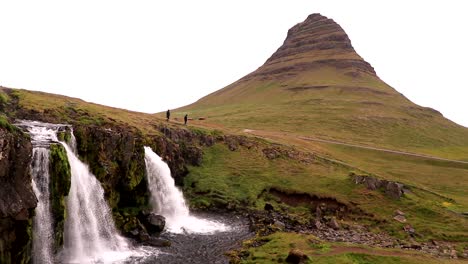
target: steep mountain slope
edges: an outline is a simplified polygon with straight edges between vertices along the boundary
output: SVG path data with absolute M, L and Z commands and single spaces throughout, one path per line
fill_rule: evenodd
M 455 158 L 468 159 L 468 129 L 458 125 L 446 119 L 437 111 L 414 104 L 394 89 L 379 79 L 371 65 L 365 61 L 355 52 L 347 35 L 337 23 L 319 14 L 312 14 L 303 22 L 290 29 L 284 43 L 260 68 L 228 86 L 207 96 L 192 104 L 177 110 L 190 113 L 193 117 L 202 116 L 208 118 L 209 122 L 221 124 L 228 128 L 240 130 L 247 128 L 283 132 L 378 146 L 409 150 Z

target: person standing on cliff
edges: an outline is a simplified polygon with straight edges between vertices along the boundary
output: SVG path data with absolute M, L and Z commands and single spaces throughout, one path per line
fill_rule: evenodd
M 166 113 L 166 116 L 168 122 L 170 118 L 170 110 L 168 109 Z
M 187 113 L 184 117 L 184 125 L 187 125 L 188 115 Z

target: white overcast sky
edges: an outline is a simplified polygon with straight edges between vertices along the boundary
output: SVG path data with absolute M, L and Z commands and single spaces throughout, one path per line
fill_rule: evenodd
M 468 41 L 468 5 L 461 1 L 330 1 L 277 1 L 271 0 L 259 1 L 194 1 L 118 0 L 42 1 L 0 0 L 0 85 L 63 94 L 106 105 L 152 113 L 189 104 L 209 93 L 228 85 L 259 67 L 284 41 L 288 29 L 312 13 L 320 13 L 333 19 L 345 29 L 358 53 L 375 68 L 381 78 L 416 103 L 436 109 L 455 122 L 468 127 L 468 89 L 467 85 Z

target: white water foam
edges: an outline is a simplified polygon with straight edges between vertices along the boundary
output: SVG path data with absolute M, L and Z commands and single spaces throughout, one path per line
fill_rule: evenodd
M 76 151 L 66 144 L 62 142 L 63 146 L 66 150 L 71 169 L 71 188 L 67 200 L 67 210 L 68 214 L 65 222 L 64 249 L 61 253 L 62 258 L 68 262 L 88 263 L 99 262 L 111 262 L 127 258 L 132 254 L 126 239 L 118 234 L 111 216 L 111 211 L 104 198 L 104 191 L 96 177 L 91 173 L 87 165 L 80 161 L 76 155 Z
M 33 263 L 54 263 L 53 246 L 53 223 L 51 211 L 50 196 L 50 191 L 49 158 L 50 154 L 49 147 L 50 143 L 57 141 L 56 133 L 57 127 L 51 124 L 40 123 L 38 122 L 23 121 L 16 125 L 26 128 L 31 137 L 31 141 L 33 146 L 32 161 L 30 166 L 32 177 L 32 184 L 33 190 L 38 200 L 37 206 L 35 209 L 35 215 L 33 219 L 33 255 L 32 257 Z
M 130 248 L 126 240 L 118 234 L 110 214 L 110 210 L 104 198 L 104 192 L 98 181 L 90 172 L 88 166 L 81 162 L 76 155 L 76 141 L 72 130 L 70 146 L 62 142 L 58 142 L 57 131 L 69 125 L 53 124 L 24 120 L 19 120 L 18 126 L 26 128 L 31 136 L 33 147 L 33 156 L 31 166 L 33 189 L 38 199 L 38 204 L 35 210 L 33 229 L 33 263 L 56 263 L 59 259 L 61 263 L 130 263 L 142 261 L 147 258 L 153 258 L 161 252 L 153 247 L 144 246 L 134 249 Z M 67 155 L 71 168 L 72 179 L 71 188 L 67 201 L 67 214 L 64 237 L 65 243 L 64 248 L 56 259 L 53 253 L 53 223 L 50 203 L 49 146 L 53 143 L 61 143 L 67 151 Z
M 155 213 L 162 215 L 166 218 L 166 230 L 173 233 L 190 233 L 211 234 L 217 232 L 229 231 L 229 227 L 222 223 L 215 221 L 199 218 L 190 214 L 189 209 L 186 204 L 182 193 L 175 185 L 174 179 L 172 178 L 170 169 L 166 163 L 149 147 L 144 147 L 145 151 L 145 159 L 147 175 L 148 187 L 151 194 L 150 202 Z

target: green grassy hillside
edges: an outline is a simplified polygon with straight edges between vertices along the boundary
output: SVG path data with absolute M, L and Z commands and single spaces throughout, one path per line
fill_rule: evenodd
M 444 157 L 468 160 L 468 128 L 462 127 L 447 119 L 435 110 L 416 105 L 381 80 L 375 73 L 372 67 L 355 52 L 348 37 L 341 27 L 331 20 L 319 15 L 312 15 L 303 22 L 290 29 L 283 45 L 263 66 L 231 85 L 204 97 L 192 104 L 178 109 L 175 113 L 187 113 L 194 117 L 205 117 L 209 123 L 215 123 L 236 131 L 251 129 L 286 132 L 304 136 L 312 136 L 325 139 L 333 139 L 348 142 L 437 155 Z
M 207 120 L 191 120 L 186 128 L 178 121 L 166 122 L 163 114 L 151 115 L 89 103 L 78 99 L 39 92 L 0 88 L 0 109 L 7 112 L 9 118 L 38 115 L 44 121 L 48 120 L 84 124 L 111 124 L 130 127 L 147 135 L 160 133 L 157 127 L 163 123 L 170 127 L 221 136 L 227 134 L 244 135 L 254 143 L 253 147 L 242 146 L 232 151 L 227 144 L 218 143 L 210 147 L 204 147 L 202 165 L 190 167 L 188 175 L 184 179 L 184 193 L 193 207 L 201 209 L 224 208 L 228 207 L 262 211 L 266 202 L 301 223 L 308 223 L 315 216 L 310 204 L 289 205 L 270 190 L 281 190 L 287 195 L 300 194 L 332 199 L 362 211 L 363 218 L 355 213 L 340 220 L 343 225 L 363 224 L 370 232 L 384 232 L 403 240 L 428 241 L 432 239 L 454 241 L 460 254 L 468 248 L 468 219 L 462 214 L 468 211 L 468 164 L 399 154 L 329 143 L 304 140 L 303 136 L 424 154 L 450 159 L 468 161 L 468 129 L 455 124 L 434 110 L 416 105 L 378 78 L 371 66 L 354 51 L 346 34 L 335 22 L 319 15 L 312 15 L 290 30 L 283 46 L 255 72 L 191 105 L 173 111 L 172 116 L 180 119 L 186 112 L 193 118 L 203 117 Z M 366 249 L 356 249 L 351 245 L 322 242 L 320 248 L 345 250 L 333 253 L 323 252 L 306 243 L 311 237 L 282 232 L 266 237 L 267 242 L 257 247 L 246 246 L 249 256 L 242 260 L 246 263 L 267 263 L 284 259 L 290 248 L 298 248 L 308 253 L 314 263 L 400 263 L 439 262 L 426 256 Z M 372 191 L 354 183 L 349 176 L 352 171 L 406 184 L 411 191 L 397 200 L 389 198 L 382 190 Z M 283 153 L 274 159 L 267 158 L 264 150 L 278 148 L 305 153 L 314 157 L 303 161 Z M 408 222 L 404 224 L 393 220 L 395 209 L 405 212 Z M 408 223 L 417 231 L 413 238 L 402 229 Z

